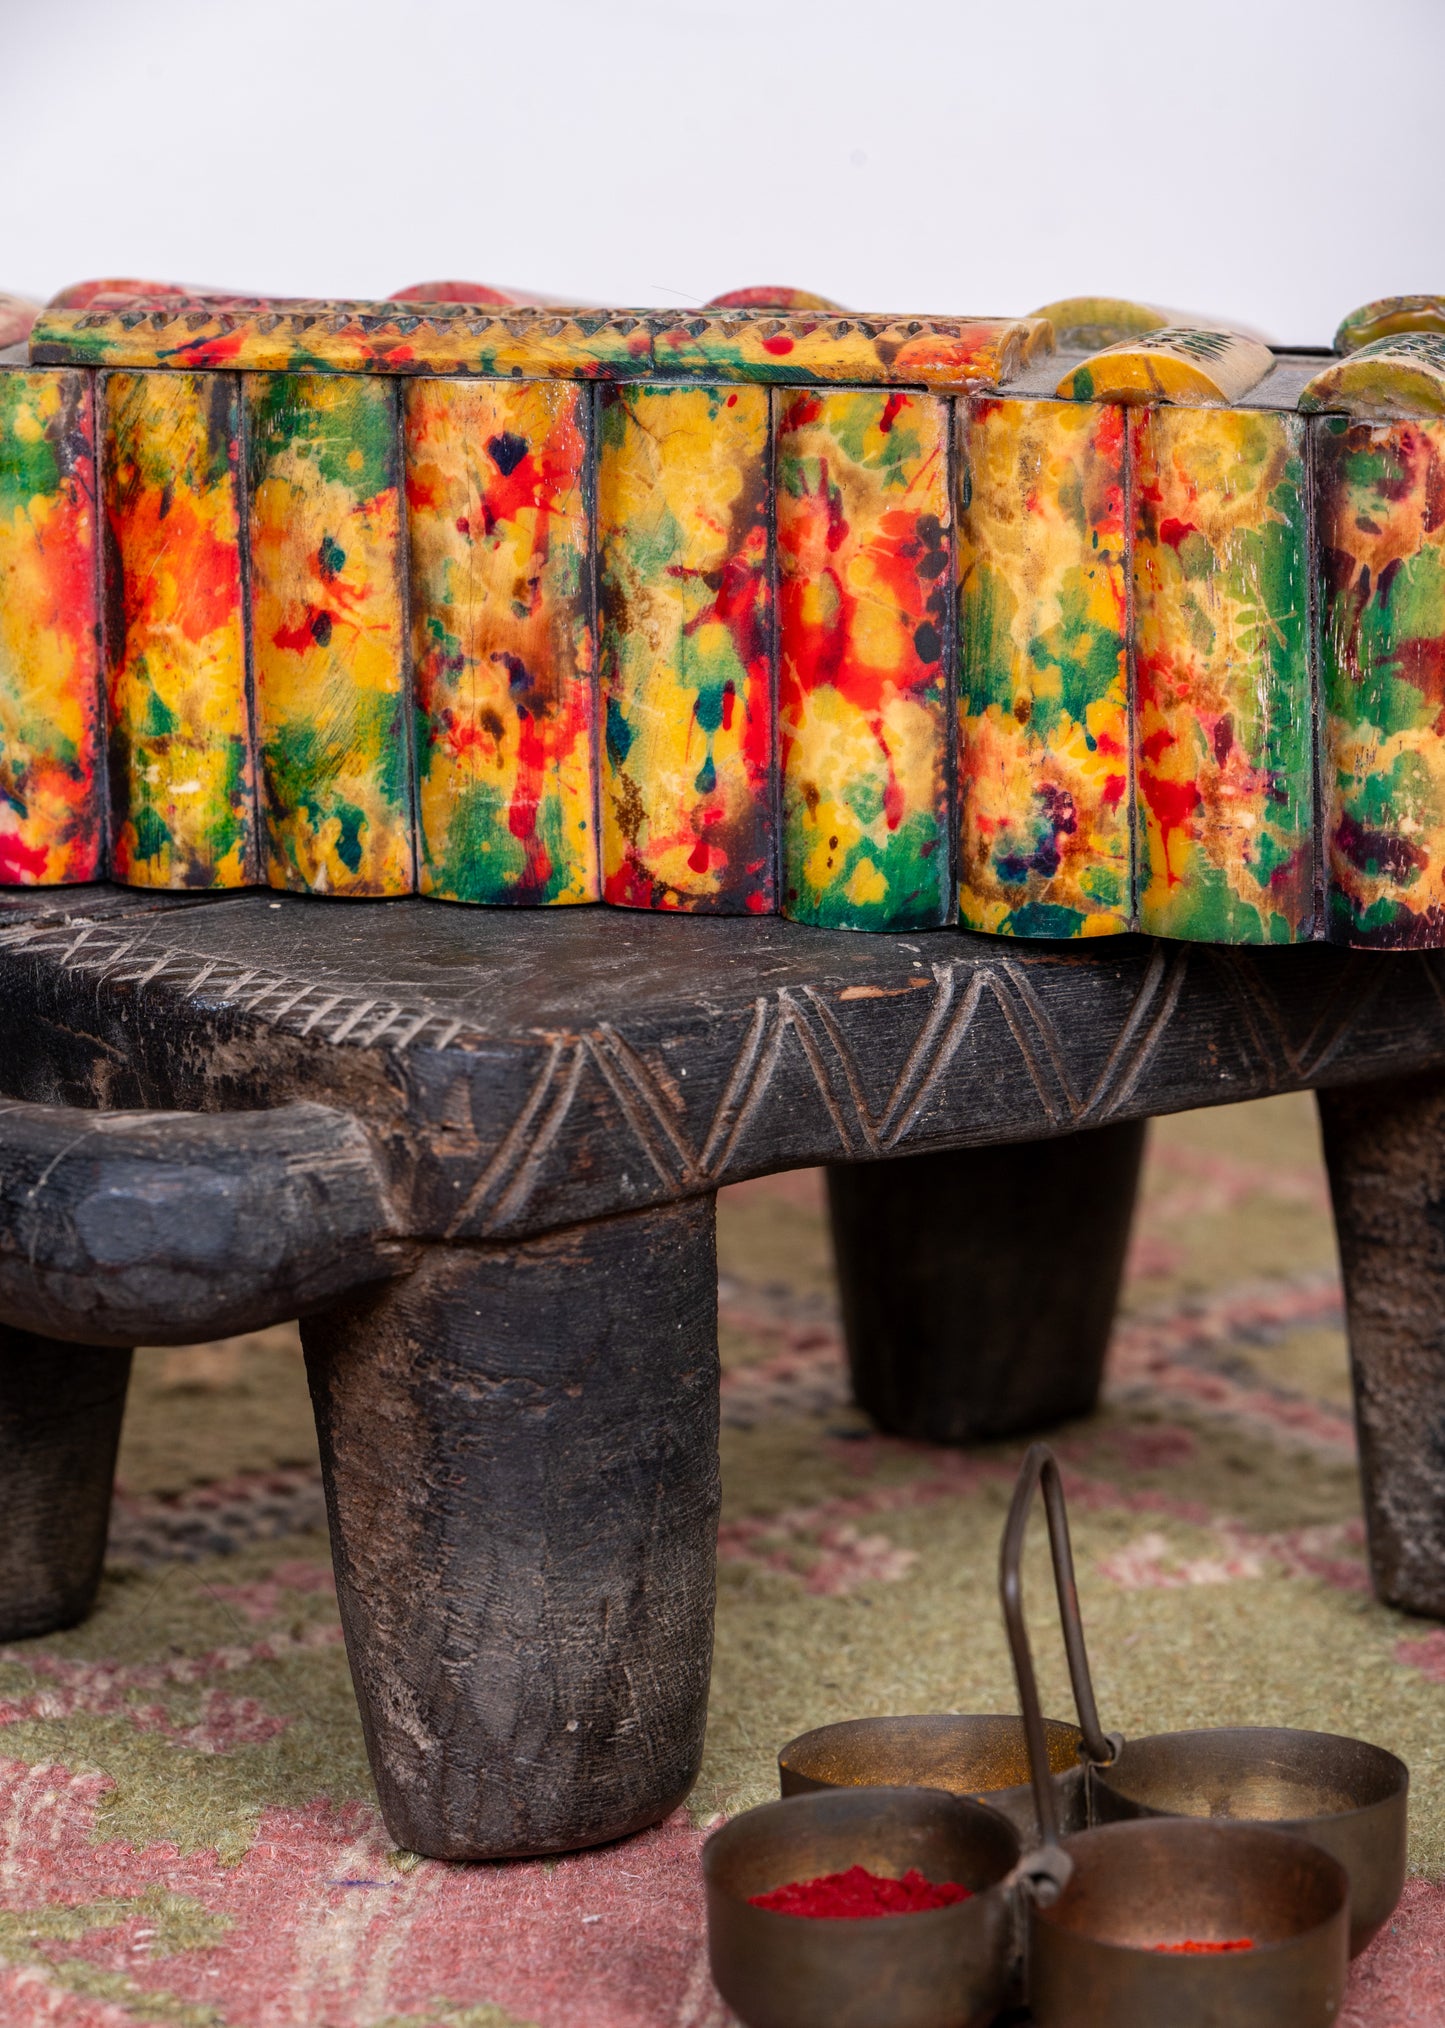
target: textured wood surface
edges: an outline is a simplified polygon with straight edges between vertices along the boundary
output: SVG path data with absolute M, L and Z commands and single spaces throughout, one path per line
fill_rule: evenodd
M 32 1637 L 74 1624 L 89 1611 L 98 1588 L 106 1542 L 115 1463 L 131 1365 L 131 1352 L 52 1342 L 8 1326 L 0 1327 L 0 1642 Z
M 344 1111 L 305 1103 L 217 1114 L 107 1111 L 0 1101 L 0 1313 L 10 1322 L 66 1340 L 127 1346 L 137 1341 L 183 1343 L 229 1335 L 307 1310 L 356 1285 L 394 1274 L 410 1263 L 407 1251 L 392 1235 L 393 1217 L 378 1164 L 363 1128 Z
M 716 1278 L 712 1201 L 702 1200 L 510 1247 L 436 1250 L 408 1280 L 303 1323 L 348 1650 L 385 1819 L 399 1845 L 431 1856 L 475 1859 L 570 1850 L 621 1836 L 661 1818 L 688 1793 L 701 1759 L 711 1650 L 718 1484 Z
M 1056 1136 L 1107 1121 L 1424 1069 L 1445 1059 L 1445 959 L 1432 953 L 1375 955 L 1322 948 L 1233 953 L 1124 937 L 1077 945 L 1020 945 L 952 930 L 862 937 L 783 923 L 568 910 L 471 912 L 411 900 L 343 905 L 299 897 L 196 898 L 179 905 L 102 893 L 70 922 L 40 908 L 0 916 L 0 983 L 15 1013 L 2 1075 L 13 1096 L 76 1104 L 216 1110 L 305 1098 L 352 1112 L 368 1130 L 405 1236 L 466 1239 L 530 1233 L 695 1194 L 768 1169 Z

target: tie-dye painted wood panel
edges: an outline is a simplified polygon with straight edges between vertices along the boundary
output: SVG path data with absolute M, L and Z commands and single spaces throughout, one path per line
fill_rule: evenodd
M 1436 948 L 1445 942 L 1445 463 L 1445 423 L 1372 424 L 1328 416 L 1311 426 L 1316 463 L 1322 572 L 1321 646 L 1326 735 L 1323 772 L 1332 936 L 1359 945 L 1380 948 Z
M 233 375 L 115 372 L 103 378 L 103 466 L 107 540 L 106 648 L 109 718 L 111 864 L 114 877 L 136 886 L 230 888 L 256 880 L 255 793 L 242 606 L 239 382 Z
M 393 303 L 329 301 L 214 305 L 196 301 L 154 301 L 142 308 L 47 309 L 34 326 L 32 357 L 53 364 L 235 368 L 253 371 L 440 374 L 646 381 L 683 378 L 757 383 L 854 382 L 966 390 L 1005 383 L 1030 360 L 1052 350 L 1052 328 L 1042 319 L 900 318 L 747 310 L 701 311 L 516 309 L 490 313 L 468 304 L 430 304 L 423 313 L 407 313 Z
M 412 617 L 416 684 L 420 891 L 455 901 L 531 904 L 589 901 L 599 896 L 594 749 L 594 644 L 590 550 L 591 391 L 565 382 L 484 383 L 428 378 L 405 390 L 406 483 L 412 578 Z
M 856 929 L 937 927 L 953 913 L 949 828 L 951 607 L 950 411 L 938 397 L 878 390 L 808 391 L 779 398 L 776 471 L 779 586 L 779 715 L 782 788 L 782 910 L 795 920 Z
M 1049 306 L 1072 354 L 1052 365 L 1050 319 L 875 318 L 760 289 L 696 312 L 205 299 L 162 290 L 134 303 L 86 290 L 36 324 L 36 366 L 0 369 L 0 881 L 60 882 L 112 871 L 137 885 L 212 887 L 258 877 L 307 891 L 531 904 L 597 899 L 633 907 L 783 913 L 826 926 L 919 928 L 953 918 L 999 934 L 1075 938 L 1127 929 L 1222 942 L 1293 941 L 1325 931 L 1368 945 L 1445 946 L 1445 783 L 1435 665 L 1445 657 L 1440 298 L 1399 299 L 1345 319 L 1340 357 L 1322 366 L 1219 331 L 1155 331 L 1163 313 L 1090 299 Z M 96 426 L 100 427 L 105 543 L 95 513 Z M 1081 363 L 1078 346 L 1130 339 Z
M 103 791 L 93 393 L 89 375 L 0 368 L 0 885 L 77 883 L 98 877 L 103 867 Z
M 621 387 L 602 390 L 597 506 L 604 743 L 602 792 L 605 899 L 627 906 L 766 914 L 776 905 L 774 790 L 773 620 L 770 545 L 770 396 L 764 387 Z
M 356 896 L 408 893 L 414 885 L 397 388 L 382 379 L 305 374 L 254 377 L 247 381 L 253 652 L 267 878 L 274 887 Z
M 1152 934 L 1229 943 L 1291 942 L 1312 935 L 1315 915 L 1313 714 L 1309 661 L 1309 577 L 1303 420 L 1281 413 L 1159 408 L 1136 411 L 1130 423 L 1135 534 L 1134 564 L 1138 810 L 1141 829 L 1139 927 Z
M 1128 929 L 1131 915 L 1130 737 L 1126 632 L 1128 599 L 1124 415 L 1120 409 L 1051 400 L 980 400 L 960 417 L 963 439 L 959 561 L 962 614 L 959 792 L 960 914 L 967 927 L 1004 934 L 1071 938 Z

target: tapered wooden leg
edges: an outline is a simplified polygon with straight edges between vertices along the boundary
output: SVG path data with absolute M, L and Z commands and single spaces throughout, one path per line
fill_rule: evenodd
M 1445 1073 L 1430 1074 L 1317 1094 L 1343 1271 L 1370 1556 L 1375 1587 L 1385 1601 L 1411 1611 L 1445 1618 Z
M 711 1197 L 502 1247 L 434 1249 L 414 1274 L 303 1323 L 348 1652 L 385 1822 L 399 1845 L 435 1858 L 496 1858 L 572 1850 L 618 1837 L 659 1820 L 686 1795 L 700 1765 L 711 1655 L 718 1483 L 715 1212 Z
M 914 1156 L 891 1161 L 829 1167 L 828 1186 L 843 1315 L 856 1399 L 883 1429 L 912 1438 L 956 1444 L 1036 1430 L 1090 1412 L 1096 1400 L 1123 1267 L 1145 1138 L 1145 1122 L 1124 1122 L 1049 1141 Z
M 60 1342 L 0 1326 L 0 1641 L 48 1633 L 81 1620 L 94 1602 L 104 1559 L 115 1466 L 132 1356 L 130 1352 Z

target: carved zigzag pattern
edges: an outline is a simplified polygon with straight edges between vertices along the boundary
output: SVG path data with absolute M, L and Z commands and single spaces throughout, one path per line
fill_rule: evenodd
M 525 1208 L 589 1070 L 598 1074 L 633 1140 L 669 1191 L 704 1190 L 727 1178 L 752 1120 L 766 1103 L 789 1041 L 795 1042 L 836 1133 L 840 1157 L 885 1156 L 907 1143 L 984 1005 L 989 1000 L 1001 1011 L 1048 1122 L 1056 1131 L 1100 1123 L 1127 1102 L 1175 1013 L 1191 959 L 1187 947 L 1155 950 L 1105 1064 L 1085 1089 L 1070 1069 L 1068 1045 L 1017 961 L 938 963 L 916 1032 L 881 1104 L 870 1101 L 865 1075 L 836 1007 L 812 988 L 784 988 L 755 999 L 747 1031 L 701 1138 L 689 1131 L 672 1092 L 638 1050 L 610 1022 L 555 1041 L 510 1129 L 455 1216 L 452 1233 L 507 1223 Z
M 831 1122 L 840 1158 L 883 1157 L 908 1145 L 985 1005 L 1001 1014 L 1050 1131 L 1101 1124 L 1126 1108 L 1173 1022 L 1193 964 L 1210 970 L 1239 1015 L 1232 1044 L 1244 1054 L 1247 1085 L 1255 1091 L 1310 1085 L 1324 1076 L 1386 984 L 1421 966 L 1434 1004 L 1445 1018 L 1445 952 L 1391 958 L 1354 954 L 1339 968 L 1302 1034 L 1293 1028 L 1251 954 L 1157 943 L 1101 1069 L 1082 1082 L 1072 1045 L 1033 984 L 1034 966 L 1004 950 L 982 962 L 974 954 L 932 965 L 930 987 L 913 991 L 918 1017 L 881 1101 L 874 1097 L 842 1004 L 861 989 L 834 998 L 804 985 L 755 997 L 740 1045 L 705 1127 L 689 1122 L 669 1074 L 658 1069 L 615 1022 L 538 1037 L 539 1067 L 511 1123 L 454 1218 L 454 1233 L 508 1224 L 526 1209 L 586 1081 L 600 1079 L 626 1132 L 669 1193 L 705 1190 L 747 1167 L 739 1155 L 751 1124 L 768 1104 L 786 1054 L 804 1066 Z M 452 1007 L 366 995 L 350 982 L 307 979 L 167 945 L 157 925 L 52 919 L 0 929 L 0 950 L 43 955 L 60 969 L 131 987 L 158 985 L 183 997 L 204 999 L 318 1042 L 388 1049 L 471 1050 L 488 1039 Z

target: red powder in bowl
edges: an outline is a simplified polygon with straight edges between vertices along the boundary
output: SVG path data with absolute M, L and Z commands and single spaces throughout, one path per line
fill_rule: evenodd
M 1219 1954 L 1246 1951 L 1254 1949 L 1253 1939 L 1242 1938 L 1222 1941 L 1188 1940 L 1172 1943 L 1159 1943 L 1152 1947 L 1157 1952 L 1171 1954 Z
M 858 1864 L 847 1870 L 785 1885 L 749 1898 L 751 1905 L 794 1916 L 829 1919 L 857 1919 L 929 1911 L 952 1906 L 971 1898 L 973 1891 L 957 1883 L 932 1883 L 912 1868 L 900 1879 L 874 1875 Z

